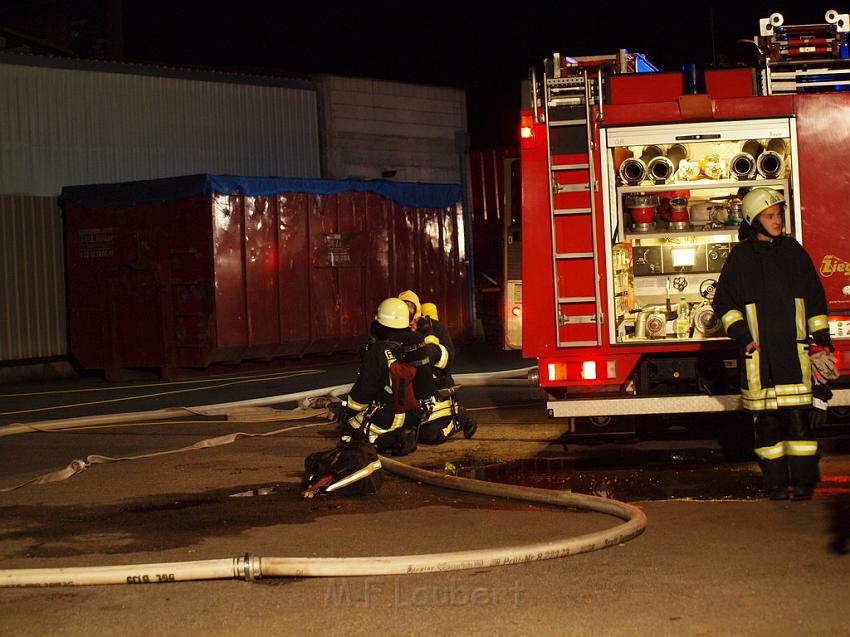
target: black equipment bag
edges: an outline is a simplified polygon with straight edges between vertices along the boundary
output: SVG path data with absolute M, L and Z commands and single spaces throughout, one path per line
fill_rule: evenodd
M 364 440 L 340 441 L 336 448 L 311 454 L 305 458 L 305 473 L 302 483 L 304 497 L 312 497 L 317 494 L 337 492 L 346 495 L 370 495 L 377 492 L 383 481 L 380 460 L 374 446 Z

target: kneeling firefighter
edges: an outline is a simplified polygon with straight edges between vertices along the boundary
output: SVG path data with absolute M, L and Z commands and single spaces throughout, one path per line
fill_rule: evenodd
M 809 356 L 809 338 L 832 354 L 827 318 L 825 293 L 809 256 L 795 239 L 782 234 L 784 197 L 777 191 L 762 187 L 753 189 L 744 196 L 742 206 L 744 219 L 739 230 L 740 243 L 732 250 L 721 272 L 712 305 L 729 335 L 738 342 L 742 353 L 741 378 L 742 407 L 755 415 L 755 451 L 763 473 L 765 489 L 770 499 L 785 500 L 789 498 L 789 486 L 793 499 L 809 499 L 819 479 L 817 445 L 810 419 L 812 400 L 812 363 Z
M 416 360 L 423 339 L 410 330 L 407 306 L 399 298 L 387 298 L 378 307 L 376 316 L 370 328 L 371 340 L 366 350 L 355 382 L 347 397 L 345 419 L 348 426 L 341 439 L 366 439 L 376 447 L 379 452 L 392 455 L 404 455 L 415 450 L 418 438 L 422 407 L 420 402 L 433 395 L 435 390 L 429 368 L 423 367 L 423 360 Z M 405 356 L 414 363 L 406 362 Z
M 449 332 L 438 319 L 436 307 L 433 303 L 421 304 L 415 292 L 408 290 L 399 294 L 399 298 L 407 303 L 411 325 L 411 328 L 423 337 L 423 351 L 431 369 L 436 390 L 433 400 L 428 401 L 430 409 L 420 427 L 420 441 L 426 444 L 440 444 L 457 432 L 462 430 L 466 438 L 471 438 L 477 430 L 477 424 L 458 403 L 455 392 L 460 388 L 455 385 L 451 375 L 451 365 L 454 359 L 455 351 Z

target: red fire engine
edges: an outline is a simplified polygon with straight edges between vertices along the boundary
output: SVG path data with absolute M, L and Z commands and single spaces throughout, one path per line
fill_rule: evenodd
M 549 415 L 570 417 L 573 432 L 629 430 L 638 415 L 723 412 L 739 410 L 737 352 L 710 303 L 721 268 L 737 238 L 743 192 L 751 186 L 768 186 L 782 192 L 787 199 L 785 229 L 805 246 L 819 272 L 828 297 L 830 330 L 842 370 L 850 370 L 850 188 L 847 159 L 850 146 L 850 61 L 847 57 L 848 15 L 829 11 L 824 25 L 786 26 L 780 13 L 761 21 L 761 34 L 752 41 L 760 56 L 759 67 L 659 73 L 641 56 L 622 51 L 610 56 L 572 58 L 555 54 L 539 77 L 533 69 L 521 118 L 523 353 L 538 360 L 538 384 L 550 394 Z M 830 408 L 850 405 L 847 376 L 834 386 Z

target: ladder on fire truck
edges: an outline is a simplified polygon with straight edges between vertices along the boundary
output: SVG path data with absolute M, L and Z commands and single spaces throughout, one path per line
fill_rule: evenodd
M 556 342 L 558 348 L 600 345 L 604 317 L 601 311 L 596 219 L 595 191 L 597 187 L 593 158 L 592 106 L 600 99 L 602 67 L 617 64 L 618 55 L 571 58 L 563 58 L 556 53 L 546 67 L 543 84 L 543 116 L 546 126 L 547 157 L 550 183 L 549 202 L 553 262 Z M 598 72 L 599 82 L 594 86 L 593 70 Z

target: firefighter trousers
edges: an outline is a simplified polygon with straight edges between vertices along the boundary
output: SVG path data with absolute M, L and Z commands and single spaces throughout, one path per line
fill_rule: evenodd
M 414 411 L 396 414 L 391 405 L 383 405 L 371 412 L 360 412 L 351 417 L 348 421 L 350 427 L 342 439 L 362 439 L 368 437 L 368 441 L 375 446 L 380 454 L 400 456 L 408 454 L 415 450 L 419 432 L 420 412 Z
M 427 444 L 439 444 L 446 441 L 457 430 L 456 421 L 455 407 L 451 398 L 440 401 L 435 401 L 430 412 L 420 426 L 419 435 L 420 442 Z
M 755 422 L 755 452 L 762 470 L 766 489 L 770 490 L 789 486 L 813 488 L 819 479 L 817 444 L 810 421 L 809 409 L 792 408 L 767 412 L 757 415 Z
M 472 437 L 477 429 L 477 425 L 469 416 L 466 410 L 458 404 L 455 396 L 451 395 L 450 397 L 434 403 L 432 409 L 420 426 L 419 441 L 425 444 L 439 444 L 446 441 L 457 431 L 463 431 L 466 438 Z

